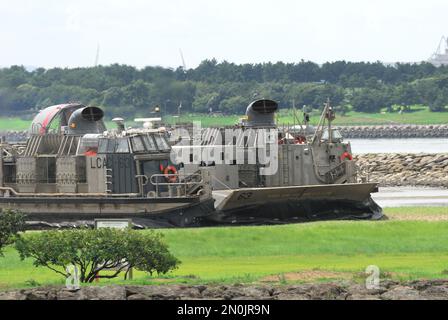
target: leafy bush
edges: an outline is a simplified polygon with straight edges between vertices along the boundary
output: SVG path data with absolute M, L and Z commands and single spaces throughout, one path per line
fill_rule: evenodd
M 14 237 L 17 233 L 23 229 L 24 225 L 24 216 L 21 212 L 12 210 L 4 210 L 0 212 L 0 255 L 2 255 L 2 249 L 4 245 L 11 244 L 14 239 Z
M 161 234 L 153 232 L 141 232 L 130 230 L 121 230 L 106 228 L 90 229 L 55 231 L 49 231 L 31 234 L 19 238 L 16 242 L 16 247 L 22 260 L 29 257 L 34 259 L 34 266 L 44 266 L 60 274 L 65 277 L 69 276 L 67 268 L 70 264 L 78 267 L 81 282 L 92 282 L 96 278 L 116 278 L 120 272 L 127 272 L 132 268 L 150 273 L 164 274 L 177 267 L 180 262 L 170 253 L 166 244 L 163 240 Z M 101 270 L 113 269 L 113 272 L 99 274 Z

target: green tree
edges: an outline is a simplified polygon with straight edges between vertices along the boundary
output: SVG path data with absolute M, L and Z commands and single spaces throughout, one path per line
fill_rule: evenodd
M 48 231 L 26 235 L 18 239 L 15 244 L 21 259 L 32 258 L 36 267 L 44 266 L 65 277 L 69 276 L 66 271 L 69 265 L 76 265 L 80 269 L 80 282 L 93 282 L 95 278 L 113 278 L 118 276 L 120 272 L 127 272 L 132 268 L 150 273 L 164 274 L 176 267 L 181 262 L 170 253 L 162 235 L 153 231 L 145 231 L 121 230 L 106 228 L 90 229 L 55 231 Z M 115 270 L 110 274 L 100 272 L 111 268 Z
M 354 92 L 350 102 L 353 107 L 355 111 L 372 113 L 379 112 L 382 107 L 384 106 L 382 96 L 378 90 L 365 89 L 361 89 Z
M 236 97 L 231 97 L 227 99 L 225 99 L 221 101 L 219 106 L 219 110 L 225 113 L 233 113 L 244 114 L 245 111 L 248 104 L 248 100 L 240 96 L 234 96 Z
M 6 245 L 11 244 L 15 238 L 15 237 L 19 231 L 23 230 L 25 222 L 24 221 L 24 216 L 21 212 L 12 210 L 2 210 L 0 213 L 0 255 L 2 255 L 2 248 Z
M 142 80 L 136 80 L 129 85 L 123 88 L 122 92 L 123 96 L 121 100 L 123 104 L 127 105 L 131 105 L 138 109 L 142 109 L 147 108 L 151 105 L 150 94 L 150 85 Z
M 28 71 L 22 66 L 14 66 L 0 69 L 0 114 L 9 116 L 14 115 L 20 116 L 52 104 L 76 102 L 103 106 L 107 114 L 112 116 L 114 112 L 131 115 L 146 115 L 151 106 L 161 105 L 163 115 L 178 113 L 178 107 L 182 102 L 182 111 L 206 112 L 210 108 L 217 110 L 221 107 L 226 113 L 241 113 L 244 108 L 236 105 L 234 97 L 241 97 L 245 105 L 255 98 L 268 98 L 276 100 L 283 107 L 290 106 L 293 100 L 299 105 L 305 104 L 315 108 L 321 108 L 323 101 L 330 97 L 334 106 L 347 107 L 342 105 L 348 94 L 352 94 L 359 111 L 377 112 L 378 106 L 389 107 L 394 104 L 406 106 L 414 104 L 429 105 L 433 111 L 440 109 L 444 99 L 443 90 L 448 87 L 448 66 L 435 67 L 429 63 L 385 65 L 379 62 L 357 62 L 337 61 L 320 65 L 307 61 L 301 61 L 297 63 L 263 63 L 238 65 L 227 61 L 219 62 L 215 59 L 203 60 L 197 68 L 185 70 L 150 66 L 140 69 L 131 66 L 115 64 L 108 66 L 99 66 L 87 68 L 39 68 L 33 71 Z
M 216 110 L 217 108 L 216 102 L 219 95 L 219 94 L 215 92 L 212 92 L 201 95 L 197 95 L 194 100 L 193 103 L 192 108 L 194 112 L 199 112 L 206 113 L 210 110 L 208 109 Z
M 429 107 L 431 111 L 436 112 L 442 112 L 446 111 L 446 106 L 448 106 L 448 91 L 446 88 L 445 90 L 441 90 L 434 100 L 429 103 Z

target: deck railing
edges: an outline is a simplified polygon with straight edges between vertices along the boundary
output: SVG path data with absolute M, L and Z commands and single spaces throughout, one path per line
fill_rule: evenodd
M 163 197 L 178 198 L 191 196 L 195 194 L 199 191 L 202 184 L 204 183 L 202 175 L 198 173 L 188 175 L 175 173 L 177 174 L 155 174 L 150 177 L 149 182 L 155 187 L 155 191 L 149 191 L 147 197 L 156 197 L 154 198 Z

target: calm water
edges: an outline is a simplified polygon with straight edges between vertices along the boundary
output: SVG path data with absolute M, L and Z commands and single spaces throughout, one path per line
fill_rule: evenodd
M 351 141 L 352 151 L 354 154 L 377 153 L 448 153 L 448 138 L 413 138 L 411 139 L 345 139 L 345 141 Z

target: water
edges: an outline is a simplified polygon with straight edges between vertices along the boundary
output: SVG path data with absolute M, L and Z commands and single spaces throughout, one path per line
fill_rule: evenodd
M 412 138 L 410 139 L 345 139 L 345 141 L 350 141 L 352 148 L 352 152 L 355 154 L 378 153 L 448 153 L 448 138 Z
M 353 154 L 378 153 L 448 153 L 448 139 L 444 138 L 413 138 L 409 139 L 344 139 L 351 142 L 352 149 Z M 379 193 L 373 193 L 372 198 L 382 207 L 422 206 L 448 206 L 448 189 L 419 187 L 385 187 L 379 189 Z
M 419 187 L 385 187 L 383 188 L 379 188 L 379 193 L 372 193 L 372 198 L 382 207 L 392 207 L 415 206 L 448 206 L 448 189 Z

